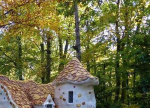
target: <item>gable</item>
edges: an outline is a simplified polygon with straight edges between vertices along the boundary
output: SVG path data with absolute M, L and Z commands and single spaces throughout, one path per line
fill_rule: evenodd
M 43 105 L 44 105 L 44 106 L 48 104 L 53 104 L 51 105 L 55 106 L 55 104 L 50 94 L 49 94 L 46 100 Z
M 6 102 L 12 104 L 13 108 L 33 108 L 34 105 L 43 105 L 43 104 L 46 100 L 48 95 L 50 94 L 52 97 L 53 99 L 54 97 L 54 86 L 52 86 L 52 84 L 48 83 L 50 84 L 38 84 L 32 81 L 16 81 L 10 80 L 6 77 L 4 76 L 0 76 L 0 84 L 3 89 L 2 88 L 1 92 L 4 92 L 2 96 L 1 95 L 1 99 L 3 98 L 4 100 L 4 97 L 9 97 L 7 98 L 11 100 L 12 101 L 8 101 Z M 2 106 L 2 103 L 0 103 L 0 106 Z M 6 94 L 8 95 L 5 95 Z M 4 104 L 4 101 L 3 102 Z
M 17 108 L 17 107 L 15 103 L 12 99 L 10 94 L 7 88 L 8 87 L 6 87 L 2 84 L 0 84 L 0 108 Z

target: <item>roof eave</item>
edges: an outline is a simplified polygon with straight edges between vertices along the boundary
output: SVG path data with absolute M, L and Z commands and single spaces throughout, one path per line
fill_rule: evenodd
M 99 81 L 98 78 L 92 78 L 94 79 L 89 78 L 83 81 L 77 82 L 78 81 L 73 81 L 65 79 L 63 81 L 59 82 L 53 82 L 53 85 L 57 86 L 58 85 L 63 84 L 67 84 L 67 83 L 71 84 L 82 85 L 87 86 L 92 85 L 90 86 L 99 85 Z

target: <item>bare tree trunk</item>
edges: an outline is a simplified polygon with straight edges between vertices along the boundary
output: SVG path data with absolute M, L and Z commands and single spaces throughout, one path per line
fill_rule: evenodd
M 124 55 L 128 53 L 127 52 L 125 49 L 125 44 L 127 48 L 128 46 L 129 48 L 129 32 L 128 34 L 129 30 L 129 19 L 128 6 L 128 2 L 130 1 L 125 1 L 125 16 L 124 14 L 125 20 L 125 33 L 123 34 L 125 34 L 123 38 L 122 39 L 121 46 L 121 50 L 124 52 L 120 55 L 122 55 L 123 65 L 122 80 L 123 78 L 122 85 L 121 100 L 123 102 L 125 102 L 126 97 L 127 99 L 127 94 L 128 80 L 128 76 L 127 67 L 128 67 L 127 63 L 127 61 L 128 63 L 127 58 L 124 57 L 128 55 Z
M 47 36 L 47 62 L 46 71 L 47 69 L 46 76 L 46 83 L 49 83 L 50 82 L 51 72 L 51 44 L 50 40 L 51 42 L 51 37 L 49 36 Z
M 59 73 L 63 68 L 63 64 L 62 62 L 63 56 L 63 47 L 62 40 L 60 36 L 58 36 L 59 46 L 59 55 L 60 61 L 58 69 Z M 59 33 L 59 35 L 60 35 L 60 34 Z
M 42 36 L 42 41 L 40 45 L 41 47 L 41 65 L 42 77 L 41 76 L 42 83 L 45 83 L 45 70 L 44 66 L 45 68 L 44 63 L 44 40 Z
M 116 27 L 115 26 L 117 41 L 117 48 L 116 61 L 115 71 L 116 77 L 116 85 L 115 98 L 115 102 L 119 100 L 120 88 L 120 75 L 119 68 L 119 64 L 120 56 L 119 58 L 120 53 L 119 55 L 120 51 L 120 38 L 119 29 L 118 30 L 119 26 L 118 22 L 119 24 L 118 18 L 119 20 L 119 8 L 120 0 L 118 0 L 117 5 L 117 11 L 116 12 L 117 14 Z
M 68 50 L 69 40 L 70 29 L 71 23 L 69 23 L 68 28 L 69 28 L 68 31 L 68 36 L 66 40 L 64 41 L 66 42 L 65 45 L 63 57 L 63 59 L 66 59 Z
M 80 40 L 80 36 L 79 23 L 78 9 L 78 6 L 77 1 L 73 1 L 75 2 L 75 26 L 76 30 L 75 28 L 76 38 L 76 55 L 79 60 L 80 62 L 81 60 L 81 53 Z
M 87 65 L 87 69 L 89 73 L 90 71 L 90 61 L 88 57 L 87 64 L 86 62 Z M 86 50 L 89 51 L 90 47 L 89 43 L 90 41 L 88 37 L 87 48 Z
M 21 37 L 18 36 L 17 38 L 18 50 L 18 56 L 17 65 L 17 69 L 19 77 L 19 80 L 23 80 L 22 66 L 22 48 Z
M 86 27 L 87 31 L 86 32 L 87 42 L 87 46 L 85 47 L 88 52 L 90 48 L 90 37 L 88 33 L 89 31 L 89 21 L 86 22 Z M 87 58 L 86 63 L 87 67 L 87 71 L 90 72 L 90 62 L 89 58 Z
M 63 58 L 65 59 L 67 55 L 68 47 L 69 43 L 67 38 L 66 40 L 66 44 L 65 45 Z

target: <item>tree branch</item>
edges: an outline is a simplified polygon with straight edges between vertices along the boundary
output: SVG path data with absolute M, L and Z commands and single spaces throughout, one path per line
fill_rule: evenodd
M 11 57 L 4 53 L 5 56 L 10 59 L 11 62 L 16 66 L 17 66 L 16 62 L 14 60 L 13 61 Z

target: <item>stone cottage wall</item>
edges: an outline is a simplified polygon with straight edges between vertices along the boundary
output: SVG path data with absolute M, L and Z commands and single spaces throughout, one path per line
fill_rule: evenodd
M 96 101 L 93 87 L 91 86 L 86 86 L 83 84 L 84 85 L 68 84 L 60 84 L 62 85 L 58 85 L 55 90 L 55 99 L 54 99 L 56 103 L 57 106 L 58 104 L 58 108 L 78 108 L 76 107 L 85 108 L 96 108 Z M 68 97 L 68 93 L 69 91 L 73 91 L 73 103 L 69 103 L 68 100 L 69 102 Z

